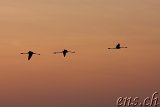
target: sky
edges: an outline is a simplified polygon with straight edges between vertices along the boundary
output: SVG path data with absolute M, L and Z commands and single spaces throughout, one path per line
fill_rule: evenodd
M 152 95 L 155 91 L 160 93 L 159 77 L 160 75 L 160 47 L 160 13 L 160 1 L 158 0 L 0 0 L 0 51 L 0 106 L 3 107 L 117 107 L 116 104 L 117 98 L 122 97 L 139 97 L 142 99 Z M 42 54 L 39 56 L 35 54 L 29 62 L 27 59 L 27 55 L 21 55 L 20 52 L 27 52 L 30 50 Z M 61 50 L 66 49 L 77 52 L 74 54 L 68 54 L 65 58 L 60 54 L 52 54 L 56 51 L 63 51 Z M 121 43 L 122 46 L 127 46 L 127 49 L 113 50 L 108 50 L 109 47 L 115 47 L 116 43 Z

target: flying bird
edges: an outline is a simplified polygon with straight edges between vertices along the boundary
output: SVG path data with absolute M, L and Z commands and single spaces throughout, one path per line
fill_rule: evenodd
M 128 47 L 121 47 L 120 43 L 118 43 L 115 48 L 107 48 L 110 49 L 117 49 L 126 48 Z
M 67 53 L 74 53 L 76 52 L 69 51 L 65 49 L 63 51 L 59 52 L 54 52 L 54 54 L 61 53 L 62 53 L 64 57 L 65 57 Z
M 33 54 L 40 55 L 40 54 L 32 52 L 33 51 L 30 51 L 26 53 L 20 53 L 23 54 L 28 54 L 28 60 L 30 60 L 33 55 Z

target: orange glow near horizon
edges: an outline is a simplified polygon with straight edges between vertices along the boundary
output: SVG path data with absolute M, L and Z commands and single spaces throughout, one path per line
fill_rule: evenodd
M 116 101 L 118 97 L 125 96 L 129 96 L 144 98 L 149 96 L 160 89 L 159 83 L 160 69 L 159 62 L 160 48 L 160 13 L 160 1 L 156 0 L 77 0 L 24 0 L 0 0 L 0 27 L 1 31 L 0 36 L 0 50 L 1 48 L 0 57 L 0 107 L 116 107 Z M 27 52 L 30 50 L 41 54 L 40 56 L 34 55 L 30 61 L 27 60 L 27 55 L 21 55 L 20 52 Z M 65 59 L 61 54 L 52 54 L 56 51 L 63 51 L 61 50 L 66 49 L 77 52 L 74 54 L 68 54 Z M 116 43 L 121 43 L 122 46 L 127 46 L 127 49 L 113 50 L 108 50 L 109 47 L 115 47 Z

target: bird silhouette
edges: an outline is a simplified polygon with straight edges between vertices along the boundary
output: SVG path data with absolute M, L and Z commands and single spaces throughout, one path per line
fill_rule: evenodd
M 69 51 L 65 49 L 63 51 L 59 52 L 54 52 L 54 54 L 61 53 L 62 53 L 65 58 L 66 56 L 66 54 L 69 53 L 74 53 L 76 52 Z
M 128 47 L 121 47 L 120 43 L 118 43 L 115 48 L 107 48 L 110 49 L 117 49 L 126 48 Z
M 26 53 L 20 53 L 23 54 L 28 54 L 28 60 L 30 60 L 33 55 L 33 54 L 40 55 L 40 54 L 32 52 L 33 51 L 30 51 Z

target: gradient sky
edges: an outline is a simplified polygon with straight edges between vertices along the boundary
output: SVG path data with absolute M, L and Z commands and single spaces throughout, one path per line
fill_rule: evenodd
M 144 98 L 150 96 L 156 91 L 160 93 L 160 87 L 159 83 L 160 73 L 160 13 L 160 0 L 0 0 L 0 50 L 1 48 L 0 57 L 0 107 L 116 107 L 117 98 L 123 96 Z M 76 54 L 70 54 L 64 59 L 62 55 L 56 54 L 58 55 L 51 54 L 55 51 L 60 51 L 65 48 L 71 50 L 76 51 Z M 27 61 L 27 56 L 19 54 L 22 52 L 27 52 L 30 50 L 41 53 L 41 56 L 35 56 L 29 61 Z M 108 50 L 107 47 L 114 47 L 119 42 L 124 46 L 128 46 L 128 49 L 116 50 Z

